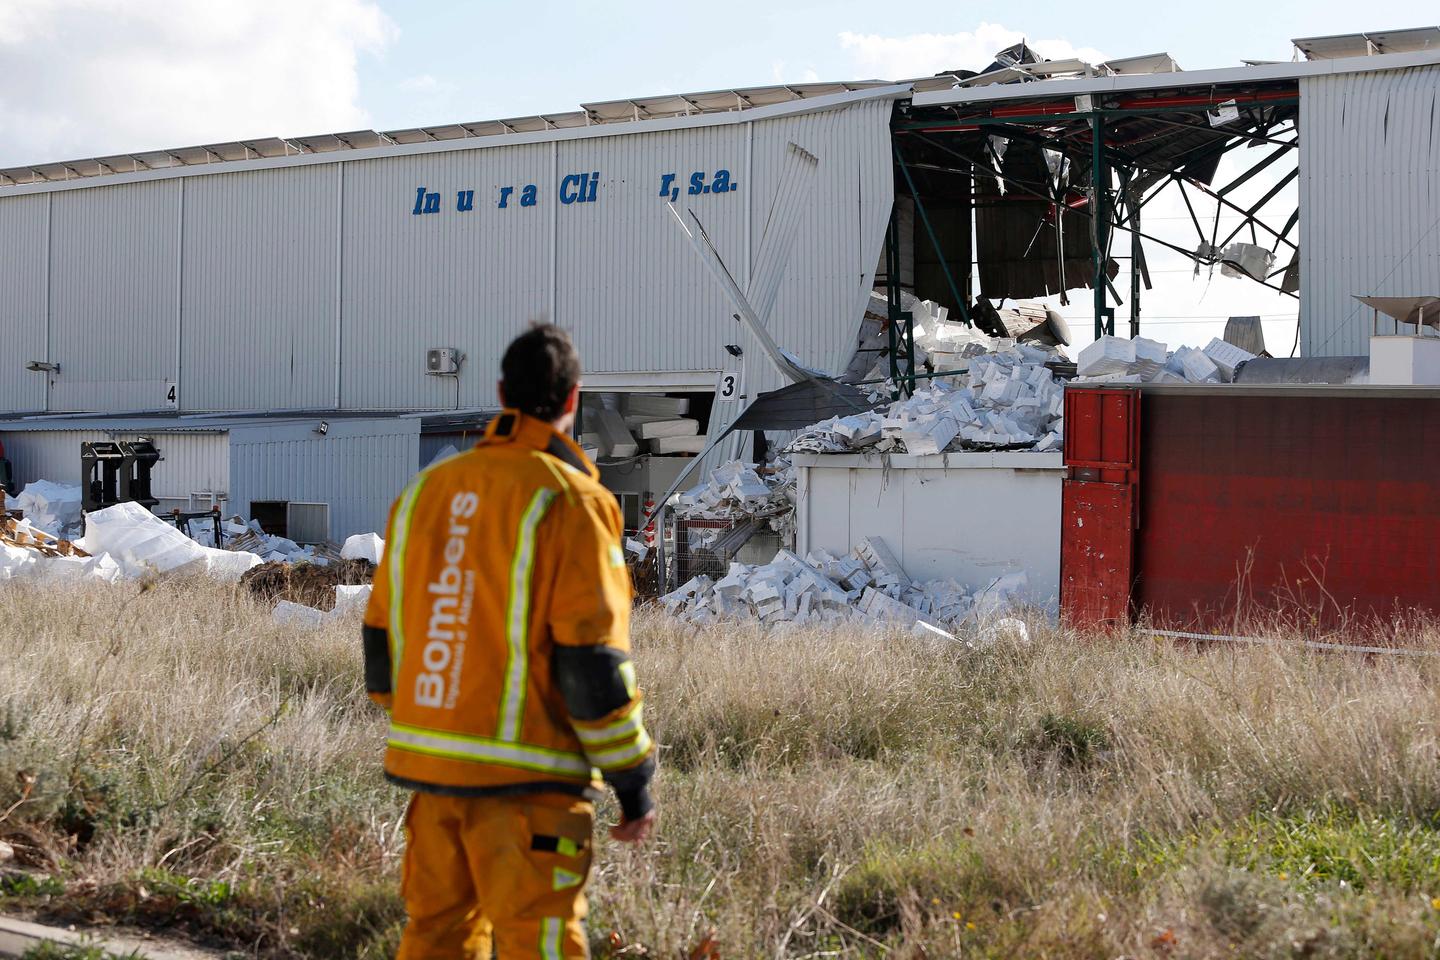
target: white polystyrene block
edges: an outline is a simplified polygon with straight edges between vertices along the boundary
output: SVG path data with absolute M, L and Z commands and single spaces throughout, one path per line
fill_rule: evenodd
M 375 564 L 379 563 L 383 554 L 385 542 L 377 533 L 353 534 L 345 540 L 340 553 L 342 559 L 363 559 Z

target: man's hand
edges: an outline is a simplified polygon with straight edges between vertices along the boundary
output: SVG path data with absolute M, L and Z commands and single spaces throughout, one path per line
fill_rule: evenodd
M 611 827 L 609 832 L 612 839 L 626 843 L 642 842 L 650 836 L 656 820 L 656 810 L 652 809 L 640 817 L 633 820 L 624 821 Z

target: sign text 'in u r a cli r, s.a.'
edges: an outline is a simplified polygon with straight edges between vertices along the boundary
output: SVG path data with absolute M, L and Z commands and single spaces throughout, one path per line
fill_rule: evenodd
M 682 196 L 722 195 L 737 191 L 740 183 L 732 177 L 729 170 L 721 168 L 711 174 L 706 171 L 696 171 L 685 177 L 673 172 L 659 174 L 657 196 L 674 203 Z M 601 175 L 599 171 L 567 174 L 559 180 L 555 198 L 564 206 L 597 202 L 600 196 Z M 493 190 L 492 203 L 497 210 L 540 206 L 540 192 L 536 184 L 498 186 Z M 442 193 L 419 185 L 416 189 L 411 214 L 416 215 L 435 214 L 443 212 Z M 466 213 L 475 210 L 475 189 L 455 190 L 454 212 Z

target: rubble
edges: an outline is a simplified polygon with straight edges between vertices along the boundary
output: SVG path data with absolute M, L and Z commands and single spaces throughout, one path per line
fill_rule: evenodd
M 1168 352 L 1166 344 L 1138 337 L 1131 340 L 1106 335 L 1082 350 L 1077 363 L 1077 381 L 1135 382 L 1231 383 L 1239 367 L 1256 356 L 1241 348 L 1215 337 L 1202 350 L 1184 345 Z
M 257 520 L 244 524 L 238 516 L 225 522 L 226 550 L 254 552 L 265 562 L 311 563 L 323 566 L 336 560 L 342 559 L 343 549 L 328 543 L 303 546 L 286 537 L 266 533 Z M 210 537 L 209 533 L 192 531 L 199 542 L 206 542 Z
M 133 501 L 85 514 L 79 513 L 79 488 L 37 480 L 10 503 L 24 509 L 24 519 L 0 515 L 0 580 L 28 577 L 51 579 L 99 579 L 108 582 L 157 574 L 201 574 L 226 582 L 238 581 L 258 565 L 335 567 L 325 589 L 338 582 L 357 583 L 366 582 L 384 547 L 384 541 L 374 533 L 350 537 L 343 548 L 333 544 L 301 545 L 287 538 L 266 534 L 257 522 L 205 517 L 191 521 L 188 533 Z M 85 537 L 71 541 L 55 534 L 51 528 L 68 531 L 79 527 L 71 517 L 71 503 L 84 528 Z M 214 548 L 214 522 L 221 524 L 225 548 Z
M 880 537 L 864 539 L 849 555 L 836 556 L 820 549 L 803 557 L 782 549 L 770 563 L 756 566 L 733 561 L 720 581 L 700 574 L 659 600 L 672 615 L 697 624 L 753 619 L 766 623 L 835 623 L 896 624 L 922 630 L 929 635 L 951 636 L 947 629 L 981 617 L 993 618 L 1025 588 L 1024 572 L 1002 576 L 973 595 L 955 580 L 935 580 L 919 583 L 910 578 Z
M 951 378 L 936 378 L 906 399 L 894 402 L 886 409 L 833 418 L 810 427 L 789 444 L 788 452 L 835 453 L 872 451 L 884 453 L 936 454 L 961 449 L 1051 449 L 1058 446 L 1062 429 L 1063 385 L 1045 364 L 1059 356 L 1051 349 L 1009 341 L 995 341 L 1000 346 L 965 357 L 963 370 L 956 370 Z
M 0 581 L 29 577 L 56 580 L 75 580 L 96 579 L 113 584 L 120 576 L 119 565 L 107 555 L 93 556 L 66 540 L 59 540 L 25 520 L 6 516 L 0 518 Z
M 732 460 L 713 470 L 704 482 L 677 495 L 671 502 L 671 511 L 680 519 L 730 520 L 749 518 L 774 518 L 794 511 L 796 478 L 788 460 L 778 459 L 762 475 L 754 465 Z

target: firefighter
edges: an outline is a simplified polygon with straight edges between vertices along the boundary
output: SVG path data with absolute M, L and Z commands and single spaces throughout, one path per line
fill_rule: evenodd
M 363 628 L 367 692 L 391 715 L 384 775 L 411 792 L 402 888 L 408 916 L 399 959 L 473 957 L 587 957 L 584 890 L 591 864 L 593 815 L 601 778 L 615 791 L 623 818 L 609 832 L 617 841 L 640 842 L 650 834 L 656 813 L 648 789 L 655 763 L 628 648 L 632 588 L 621 548 L 622 520 L 617 504 L 570 435 L 577 409 L 581 373 L 578 355 L 566 332 L 539 324 L 515 339 L 504 354 L 499 392 L 503 410 L 471 451 L 441 461 L 418 474 L 395 503 Z

